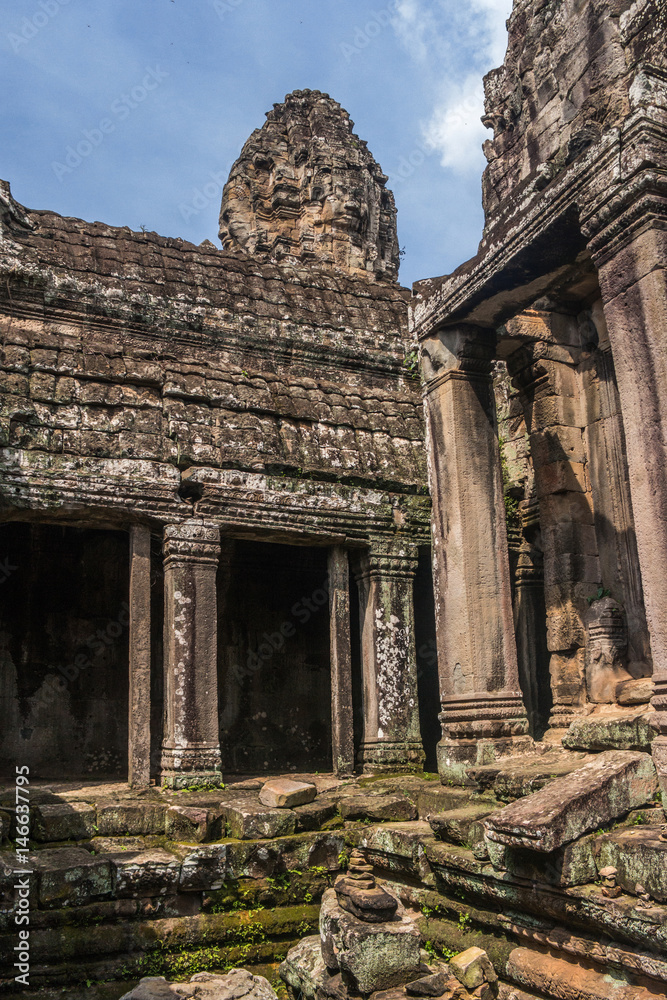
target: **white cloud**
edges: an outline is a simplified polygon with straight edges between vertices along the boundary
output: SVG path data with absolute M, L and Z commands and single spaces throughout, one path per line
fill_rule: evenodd
M 433 41 L 441 38 L 439 30 L 438 19 L 433 8 L 424 7 L 422 0 L 397 0 L 393 22 L 394 28 L 400 41 L 413 60 L 422 65 L 428 62 L 429 58 L 432 54 Z
M 507 43 L 505 22 L 511 11 L 512 0 L 469 0 L 465 5 L 455 0 L 398 0 L 393 23 L 398 38 L 421 72 L 431 77 L 432 105 L 429 115 L 421 123 L 422 135 L 427 148 L 439 153 L 442 166 L 460 173 L 482 169 L 484 162 L 481 146 L 488 134 L 480 120 L 483 113 L 483 75 L 503 61 Z
M 428 146 L 441 154 L 440 161 L 442 166 L 464 173 L 480 169 L 484 161 L 481 146 L 488 134 L 480 119 L 483 109 L 483 89 L 481 81 L 477 75 L 471 75 L 460 85 L 453 83 L 447 84 L 442 102 L 436 105 L 429 120 L 421 127 Z

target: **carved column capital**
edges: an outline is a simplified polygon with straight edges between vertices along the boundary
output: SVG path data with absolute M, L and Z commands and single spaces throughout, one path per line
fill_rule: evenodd
M 165 570 L 173 561 L 186 562 L 193 562 L 217 565 L 220 552 L 220 532 L 217 526 L 201 521 L 191 520 L 179 524 L 166 526 L 164 530 L 164 536 L 163 549 Z
M 355 574 L 357 581 L 369 578 L 387 578 L 412 580 L 416 574 L 418 562 L 418 547 L 414 542 L 398 537 L 385 539 L 372 539 L 369 548 L 362 555 Z
M 588 247 L 598 267 L 613 259 L 623 248 L 629 246 L 636 238 L 639 231 L 645 228 L 647 220 L 667 223 L 667 179 L 662 168 L 645 169 L 629 179 L 603 206 L 600 210 L 586 220 L 582 226 L 582 231 L 588 242 Z
M 425 385 L 425 394 L 428 395 L 445 382 L 454 378 L 470 380 L 479 379 L 490 382 L 492 365 L 496 349 L 496 336 L 494 331 L 463 324 L 458 326 L 443 328 L 423 340 L 421 346 L 421 364 Z

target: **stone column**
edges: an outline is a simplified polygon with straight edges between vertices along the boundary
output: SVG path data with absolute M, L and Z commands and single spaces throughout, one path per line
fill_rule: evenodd
M 438 748 L 438 765 L 442 780 L 465 780 L 465 767 L 493 759 L 499 754 L 529 747 L 530 739 L 515 740 L 527 733 L 528 724 L 519 686 L 501 466 L 496 430 L 491 365 L 495 349 L 495 335 L 489 331 L 463 326 L 445 329 L 428 337 L 422 344 L 429 473 L 433 503 L 433 563 L 443 736 Z
M 547 644 L 553 701 L 549 723 L 552 730 L 566 729 L 576 717 L 586 712 L 585 651 L 586 634 L 582 616 L 586 596 L 594 594 L 600 583 L 600 571 L 591 492 L 586 473 L 586 455 L 583 436 L 585 421 L 581 376 L 577 372 L 568 346 L 570 318 L 560 314 L 531 311 L 529 315 L 515 317 L 507 326 L 513 335 L 523 339 L 523 345 L 507 357 L 508 369 L 517 387 L 528 431 L 539 510 L 543 556 Z
M 629 645 L 628 654 L 629 668 L 634 677 L 651 674 L 651 654 L 636 540 L 636 535 L 628 475 L 627 452 L 623 423 L 623 417 L 610 345 L 607 338 L 604 317 L 600 316 L 596 324 L 600 334 L 600 342 L 594 355 L 595 367 L 588 374 L 594 384 L 586 387 L 590 407 L 599 407 L 599 419 L 589 422 L 586 432 L 588 459 L 588 471 L 594 503 L 601 564 L 601 579 L 624 608 L 627 619 Z
M 607 328 L 612 351 L 622 409 L 635 529 L 654 671 L 654 704 L 659 734 L 653 745 L 653 755 L 660 774 L 664 802 L 667 798 L 667 573 L 667 360 L 665 341 L 667 309 L 667 190 L 662 171 L 640 173 L 632 178 L 612 205 L 587 225 L 586 231 L 591 240 L 589 245 L 597 266 Z M 657 152 L 667 161 L 664 138 L 661 147 L 656 140 L 648 151 L 653 158 Z M 641 148 L 628 149 L 627 157 L 640 157 Z
M 543 560 L 542 553 L 524 532 L 515 571 L 514 617 L 520 684 L 531 728 L 531 734 L 539 738 L 547 727 L 551 705 L 551 693 L 549 679 L 549 652 L 547 647 Z
M 162 753 L 162 784 L 174 788 L 198 784 L 216 786 L 221 784 L 217 676 L 217 652 L 216 573 L 220 548 L 218 527 L 192 519 L 178 525 L 166 526 L 164 534 L 165 599 L 164 632 L 165 700 L 165 728 Z
M 330 624 L 332 733 L 332 755 L 334 772 L 339 776 L 354 774 L 354 747 L 350 618 L 349 563 L 347 550 L 340 545 L 329 549 L 328 568 Z
M 150 527 L 143 525 L 133 525 L 130 529 L 129 654 L 129 715 L 128 738 L 128 783 L 133 787 L 144 787 L 150 785 L 150 722 L 151 700 L 151 573 L 150 556 L 151 542 Z
M 359 588 L 363 681 L 364 732 L 358 760 L 365 770 L 410 770 L 420 765 L 424 758 L 420 734 L 413 601 L 413 585 L 417 567 L 417 550 L 414 544 L 400 538 L 373 540 L 369 550 L 363 554 L 356 576 Z

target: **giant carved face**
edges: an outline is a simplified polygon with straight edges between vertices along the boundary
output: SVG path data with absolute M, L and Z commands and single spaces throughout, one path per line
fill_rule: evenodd
M 395 280 L 398 268 L 398 247 L 393 196 L 385 188 L 386 178 L 362 141 L 354 135 L 348 114 L 326 95 L 309 91 L 297 91 L 270 112 L 263 128 L 252 134 L 231 172 L 224 190 L 220 220 L 220 237 L 225 248 L 277 260 L 311 260 L 351 272 Z

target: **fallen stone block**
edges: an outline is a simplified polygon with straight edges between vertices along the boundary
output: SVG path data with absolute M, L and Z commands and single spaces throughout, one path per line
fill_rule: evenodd
M 277 1000 L 276 994 L 265 977 L 255 975 L 244 969 L 233 969 L 229 972 L 221 975 L 205 972 L 197 973 L 186 983 L 168 983 L 164 977 L 150 977 L 142 979 L 131 991 L 123 995 L 122 1000 L 174 1000 L 181 997 L 196 997 L 200 1000 Z
M 452 979 L 443 971 L 426 976 L 424 976 L 405 985 L 405 992 L 408 996 L 417 997 L 442 997 L 446 992 Z
M 651 713 L 643 711 L 612 715 L 594 715 L 574 720 L 562 740 L 563 746 L 569 749 L 594 751 L 616 749 L 650 751 L 652 743 L 658 731 L 651 726 Z
M 418 820 L 405 822 L 385 823 L 375 826 L 367 826 L 356 832 L 359 846 L 367 852 L 368 859 L 373 865 L 387 873 L 387 877 L 400 876 L 417 877 L 430 883 L 430 867 L 424 855 L 424 844 L 433 839 L 432 831 L 427 823 Z
M 279 968 L 279 975 L 296 996 L 302 995 L 305 1000 L 315 1000 L 319 997 L 324 983 L 329 981 L 331 976 L 322 957 L 320 935 L 316 934 L 305 938 L 290 950 Z
M 259 839 L 283 836 L 294 833 L 296 826 L 296 815 L 293 811 L 286 809 L 273 809 L 253 800 L 243 800 L 231 803 L 227 803 L 222 806 L 224 815 L 229 828 L 229 835 L 236 839 Z
M 298 869 L 321 868 L 332 871 L 341 869 L 338 858 L 345 845 L 344 837 L 335 833 L 319 832 L 312 832 L 255 841 L 240 841 L 226 843 L 228 875 L 232 878 L 246 877 L 260 879 Z
M 485 951 L 477 947 L 473 946 L 453 957 L 448 964 L 450 970 L 463 986 L 471 990 L 478 988 L 483 984 L 496 982 L 498 978 L 493 966 Z
M 510 846 L 523 847 L 542 852 L 549 852 L 621 817 L 631 810 L 651 802 L 657 789 L 657 779 L 654 765 L 649 754 L 629 751 L 606 751 L 566 777 L 556 779 L 544 788 L 495 812 L 484 821 L 486 839 Z
M 296 824 L 296 828 L 297 832 L 319 830 L 329 820 L 336 816 L 338 811 L 336 803 L 330 800 L 328 801 L 316 800 L 309 803 L 295 807 L 294 811 L 297 817 Z
M 165 816 L 167 809 L 166 804 L 154 802 L 128 803 L 107 803 L 98 803 L 97 812 L 97 831 L 99 836 L 119 836 L 132 835 L 137 836 L 160 835 L 165 833 Z
M 654 689 L 654 683 L 651 677 L 642 677 L 620 682 L 617 686 L 615 694 L 618 704 L 623 706 L 644 705 L 648 705 L 653 695 Z
M 493 867 L 539 884 L 563 887 L 583 885 L 594 882 L 597 876 L 597 870 L 594 854 L 595 835 L 588 835 L 548 853 L 538 853 L 527 848 L 511 847 L 491 841 L 487 841 L 488 854 Z
M 351 796 L 342 800 L 339 805 L 340 814 L 345 820 L 368 819 L 374 821 L 405 821 L 417 819 L 417 809 L 414 803 L 401 795 L 370 795 L 368 796 Z
M 275 778 L 267 781 L 263 786 L 259 794 L 259 799 L 262 804 L 271 808 L 290 808 L 312 802 L 318 793 L 315 784 L 293 780 L 289 778 Z
M 112 891 L 112 880 L 110 860 L 107 856 L 100 857 L 94 856 L 81 848 L 56 848 L 42 850 L 29 854 L 29 866 L 38 876 L 38 887 L 40 905 L 47 908 L 79 906 L 110 896 Z
M 264 783 L 262 779 L 246 779 L 236 782 L 234 782 L 226 786 L 228 792 L 251 791 L 260 791 Z
M 419 818 L 424 821 L 431 815 L 466 806 L 470 801 L 470 790 L 466 788 L 453 787 L 434 784 L 433 787 L 422 788 L 416 794 L 416 800 Z
M 213 891 L 221 888 L 227 875 L 227 845 L 213 845 L 194 849 L 186 848 L 182 856 L 179 883 L 179 891 L 185 892 L 200 891 Z
M 33 838 L 39 842 L 54 842 L 72 840 L 84 840 L 93 837 L 96 831 L 96 809 L 91 805 L 84 802 L 61 802 L 63 803 L 44 804 L 35 806 L 33 812 Z
M 556 778 L 565 776 L 578 769 L 591 759 L 591 755 L 568 753 L 560 751 L 511 759 L 487 765 L 467 769 L 466 774 L 482 788 L 489 789 L 498 800 L 507 802 L 530 795 L 544 787 Z
M 428 823 L 420 821 L 409 821 L 402 823 L 398 822 L 384 824 L 363 830 L 360 839 L 360 846 L 379 856 L 387 854 L 405 858 L 412 862 L 416 861 L 420 845 L 425 837 L 431 837 L 432 832 Z
M 662 902 L 667 902 L 667 840 L 662 839 L 662 834 L 667 832 L 667 826 L 658 826 L 649 825 L 617 830 L 595 838 L 594 852 L 598 870 L 602 870 L 610 865 L 617 869 L 615 879 L 617 885 L 622 887 L 623 891 L 635 895 L 648 894 L 652 899 Z
M 451 843 L 471 846 L 484 839 L 484 830 L 482 821 L 493 811 L 493 807 L 486 804 L 472 804 L 465 807 L 430 816 L 429 821 L 430 827 L 437 838 Z
M 162 849 L 156 849 L 148 851 L 130 852 L 110 855 L 109 859 L 111 863 L 114 895 L 120 898 L 129 898 L 159 896 L 176 893 L 178 887 L 181 864 L 180 860 Z
M 509 955 L 505 975 L 513 983 L 544 996 L 557 997 L 561 1000 L 655 1000 L 656 994 L 641 986 L 629 984 L 625 974 L 607 966 L 604 972 L 582 966 L 568 960 L 525 948 L 516 948 Z
M 166 812 L 165 823 L 166 835 L 172 840 L 190 840 L 201 843 L 209 839 L 209 829 L 214 818 L 206 808 L 194 806 L 184 806 L 176 805 L 168 808 Z

